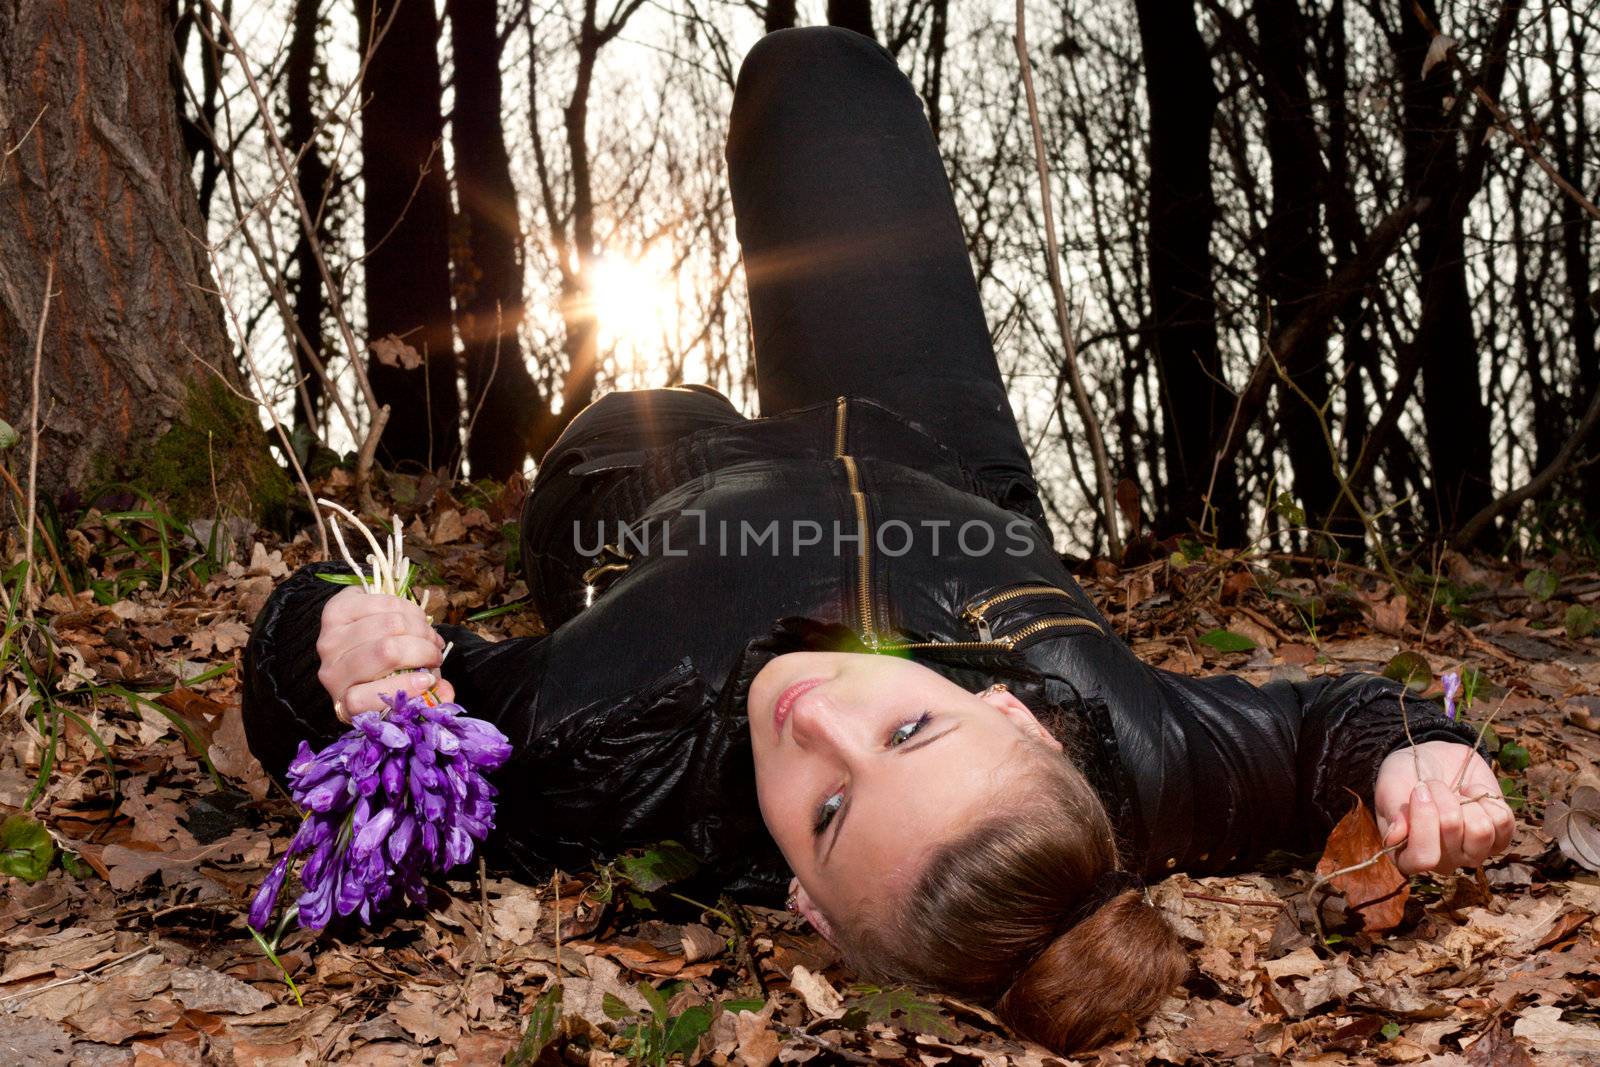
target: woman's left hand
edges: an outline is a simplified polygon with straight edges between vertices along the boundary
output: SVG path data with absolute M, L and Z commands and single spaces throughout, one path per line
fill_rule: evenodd
M 1411 875 L 1431 870 L 1446 872 L 1462 867 L 1475 867 L 1510 845 L 1514 821 L 1492 768 L 1468 745 L 1444 741 L 1430 741 L 1396 750 L 1381 765 L 1374 794 L 1374 804 L 1379 830 L 1387 847 L 1406 840 L 1395 861 L 1403 873 Z

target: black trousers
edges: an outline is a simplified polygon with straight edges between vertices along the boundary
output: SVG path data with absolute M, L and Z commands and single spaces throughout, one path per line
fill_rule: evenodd
M 749 288 L 760 413 L 764 418 L 843 395 L 871 398 L 918 422 L 959 453 L 995 496 L 1045 526 L 1032 472 L 998 368 L 951 191 L 919 98 L 888 52 L 868 37 L 833 27 L 807 27 L 769 33 L 752 48 L 739 71 L 726 151 L 733 202 Z M 702 428 L 744 420 L 727 399 L 706 385 L 609 393 L 579 413 L 544 457 L 522 516 L 522 550 L 536 604 L 551 628 L 570 616 L 581 602 L 581 566 L 561 534 L 608 482 L 634 466 L 643 451 Z

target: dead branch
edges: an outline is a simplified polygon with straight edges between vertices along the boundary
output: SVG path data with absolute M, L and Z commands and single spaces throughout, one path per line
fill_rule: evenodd
M 1017 0 L 1014 45 L 1019 60 L 1028 111 L 1045 228 L 1047 270 L 1064 347 L 1064 362 L 1076 406 L 1088 436 L 1099 485 L 1101 519 L 1107 534 L 1107 553 L 1114 561 L 1122 558 L 1122 546 L 1115 513 L 1115 491 L 1100 425 L 1083 384 L 1077 362 L 1077 349 L 1059 263 L 1060 255 L 1055 229 L 1048 167 L 1034 88 L 1026 34 L 1024 0 Z

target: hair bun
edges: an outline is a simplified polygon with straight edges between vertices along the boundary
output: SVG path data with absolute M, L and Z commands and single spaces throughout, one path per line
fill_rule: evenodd
M 1139 890 L 1129 886 L 1100 901 L 1098 907 L 1056 937 L 1015 979 L 997 1004 L 998 1015 L 1018 1032 L 1064 1055 L 1100 1044 L 1138 1027 L 1188 974 L 1189 960 L 1172 928 Z

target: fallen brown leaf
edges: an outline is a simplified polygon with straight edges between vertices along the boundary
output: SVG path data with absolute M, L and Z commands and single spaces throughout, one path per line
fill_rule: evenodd
M 1326 877 L 1334 872 L 1354 868 L 1329 879 L 1330 883 L 1343 894 L 1350 908 L 1362 916 L 1364 931 L 1375 932 L 1392 929 L 1402 921 L 1409 894 L 1409 883 L 1388 854 L 1383 853 L 1383 841 L 1374 818 L 1358 797 L 1355 806 L 1330 832 L 1323 856 L 1316 868 L 1318 875 Z

